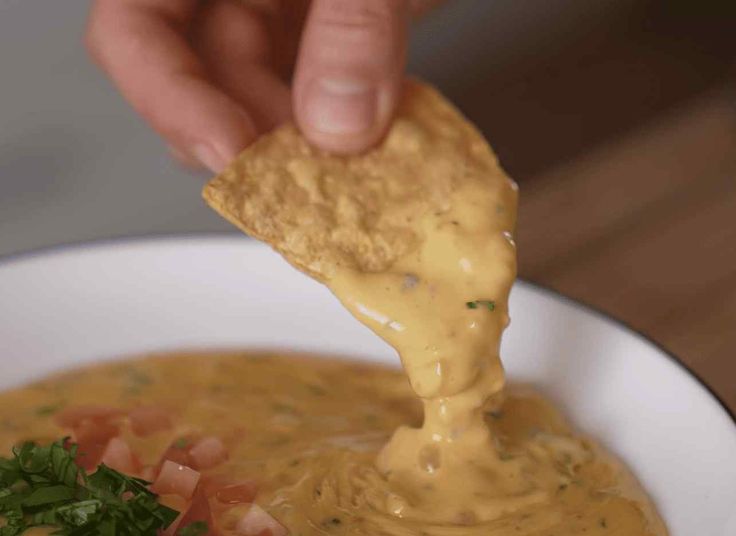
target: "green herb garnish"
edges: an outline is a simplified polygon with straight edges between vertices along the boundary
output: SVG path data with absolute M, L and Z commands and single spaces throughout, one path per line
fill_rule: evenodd
M 203 536 L 207 534 L 208 530 L 208 526 L 206 522 L 202 521 L 196 521 L 177 531 L 177 536 Z
M 174 447 L 178 449 L 184 449 L 188 447 L 189 445 L 189 441 L 185 438 L 178 438 L 174 443 Z
M 147 374 L 139 370 L 133 368 L 129 370 L 128 374 L 128 378 L 130 383 L 137 387 L 142 387 L 151 385 L 153 382 L 152 378 Z
M 35 411 L 36 415 L 41 416 L 49 416 L 53 415 L 59 411 L 63 406 L 62 402 L 57 404 L 40 406 Z
M 495 301 L 489 300 L 475 300 L 473 301 L 466 302 L 466 307 L 469 309 L 477 309 L 482 307 L 486 308 L 491 311 L 495 311 Z
M 16 536 L 33 527 L 46 526 L 57 529 L 53 534 L 64 536 L 153 536 L 176 520 L 178 512 L 158 503 L 157 496 L 146 488 L 149 482 L 122 474 L 102 464 L 90 476 L 75 464 L 76 445 L 65 447 L 65 439 L 45 447 L 31 442 L 13 449 L 13 458 L 0 458 L 0 515 L 6 523 L 0 527 L 0 536 Z

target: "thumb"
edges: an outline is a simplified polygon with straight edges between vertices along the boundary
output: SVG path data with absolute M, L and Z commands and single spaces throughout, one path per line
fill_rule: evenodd
M 389 126 L 400 91 L 405 62 L 407 30 L 409 19 L 409 2 L 405 0 L 314 0 L 306 24 L 298 57 L 294 85 L 294 112 L 298 125 L 309 141 L 326 150 L 341 153 L 361 152 L 378 142 Z

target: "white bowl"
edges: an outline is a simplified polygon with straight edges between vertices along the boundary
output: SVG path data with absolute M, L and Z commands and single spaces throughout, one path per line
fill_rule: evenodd
M 54 371 L 92 361 L 157 350 L 205 347 L 276 347 L 353 355 L 384 362 L 399 363 L 393 351 L 345 312 L 330 292 L 293 269 L 267 247 L 230 235 L 116 241 L 60 248 L 9 258 L 0 263 L 0 388 L 7 388 Z M 599 313 L 533 285 L 519 281 L 512 294 L 512 325 L 505 336 L 502 354 L 511 379 L 535 383 L 565 409 L 577 426 L 600 440 L 629 464 L 653 497 L 674 536 L 736 536 L 736 424 L 723 405 L 680 363 L 643 337 Z

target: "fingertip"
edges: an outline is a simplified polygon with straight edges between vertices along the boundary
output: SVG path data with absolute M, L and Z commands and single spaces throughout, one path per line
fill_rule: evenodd
M 224 170 L 230 160 L 231 160 L 235 157 L 227 157 L 223 155 L 214 147 L 206 143 L 198 143 L 193 146 L 192 151 L 194 158 L 213 173 L 218 174 Z
M 379 141 L 388 129 L 394 111 L 405 62 L 407 25 L 408 21 L 406 2 L 393 0 L 314 0 L 302 38 L 294 83 L 293 108 L 296 122 L 309 141 L 322 148 L 333 152 L 348 153 L 364 151 Z
M 169 156 L 177 163 L 186 168 L 198 169 L 202 167 L 200 162 L 189 154 L 186 150 L 177 147 L 173 145 L 169 145 L 168 148 Z
M 215 174 L 221 173 L 236 156 L 228 153 L 228 157 L 222 154 L 213 146 L 206 142 L 197 142 L 193 144 L 181 147 L 171 144 L 168 147 L 169 154 L 174 161 L 186 168 L 198 170 L 207 170 Z
M 258 131 L 247 111 L 204 81 L 182 78 L 179 83 L 158 88 L 155 93 L 164 98 L 156 99 L 152 106 L 148 101 L 139 102 L 138 110 L 161 135 L 172 145 L 214 173 L 219 173 L 246 147 L 256 139 Z
M 193 2 L 187 1 L 149 0 L 145 1 L 95 0 L 85 36 L 85 43 L 90 53 L 117 85 L 125 97 L 159 134 L 188 157 L 216 173 L 222 171 L 258 134 L 257 125 L 247 109 L 212 82 L 200 60 L 185 37 L 188 23 L 195 11 Z
M 356 79 L 331 77 L 313 79 L 295 91 L 295 118 L 301 131 L 311 143 L 327 151 L 343 154 L 363 152 L 378 143 L 389 128 L 395 107 L 396 93 L 394 84 L 385 82 L 377 85 Z
M 237 126 L 243 127 L 236 133 L 232 129 L 219 131 L 215 133 L 204 131 L 196 133 L 194 137 L 189 136 L 189 142 L 187 146 L 187 153 L 203 167 L 216 174 L 221 173 L 240 153 L 244 149 L 256 139 L 257 133 L 248 122 L 244 122 Z

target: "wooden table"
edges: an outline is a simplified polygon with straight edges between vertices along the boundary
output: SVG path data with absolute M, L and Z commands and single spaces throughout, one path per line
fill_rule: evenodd
M 520 259 L 520 275 L 610 313 L 651 338 L 680 358 L 709 384 L 732 410 L 736 411 L 736 95 L 723 90 L 704 95 L 631 134 L 600 147 L 585 156 L 527 181 L 522 186 L 518 240 Z

